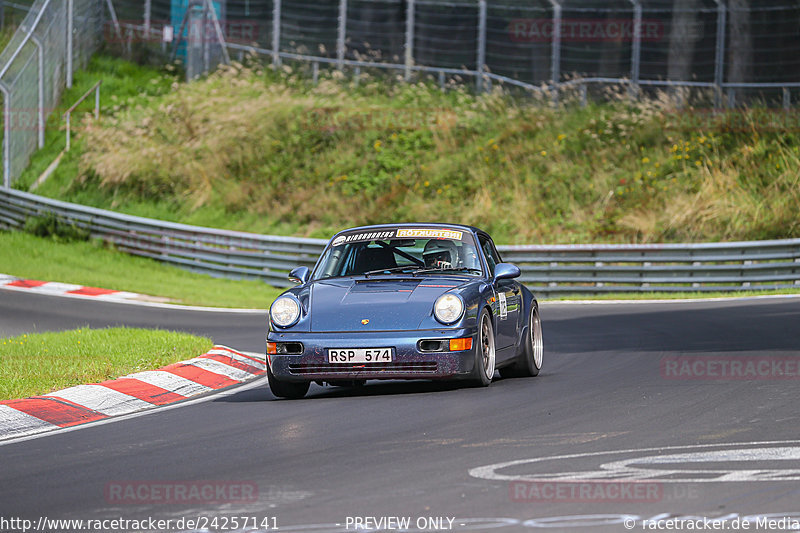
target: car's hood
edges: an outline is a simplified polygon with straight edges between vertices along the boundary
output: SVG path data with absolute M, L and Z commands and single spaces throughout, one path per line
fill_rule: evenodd
M 394 330 L 409 330 L 418 329 L 421 321 L 431 315 L 434 302 L 439 295 L 465 283 L 464 279 L 453 279 L 438 277 L 425 278 L 374 279 L 348 279 L 326 280 L 313 283 L 310 305 L 311 315 L 311 331 L 320 332 L 377 331 Z

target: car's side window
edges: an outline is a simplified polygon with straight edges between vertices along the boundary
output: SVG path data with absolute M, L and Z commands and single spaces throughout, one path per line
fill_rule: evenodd
M 496 251 L 490 240 L 483 236 L 479 236 L 479 241 L 482 249 L 487 261 L 491 275 L 494 275 L 495 265 L 500 262 L 499 256 L 498 256 Z

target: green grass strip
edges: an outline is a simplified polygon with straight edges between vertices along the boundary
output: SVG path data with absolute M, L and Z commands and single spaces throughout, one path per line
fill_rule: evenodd
M 132 256 L 106 248 L 97 242 L 62 242 L 49 238 L 42 238 L 19 232 L 0 232 L 0 273 L 28 279 L 64 282 L 114 290 L 127 291 L 168 298 L 171 303 L 190 305 L 236 308 L 268 309 L 272 301 L 281 291 L 262 282 L 253 280 L 241 281 L 229 280 L 193 273 L 148 259 Z
M 0 400 L 22 398 L 51 392 L 75 385 L 99 382 L 140 371 L 156 369 L 169 364 L 199 356 L 209 350 L 213 344 L 210 339 L 183 333 L 154 330 L 122 328 L 94 329 L 83 328 L 64 332 L 27 334 L 11 338 L 0 339 Z

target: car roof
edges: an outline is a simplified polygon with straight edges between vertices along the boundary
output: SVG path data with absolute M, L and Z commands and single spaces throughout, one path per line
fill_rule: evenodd
M 418 223 L 395 223 L 361 226 L 344 229 L 336 233 L 334 237 L 342 233 L 356 231 L 368 231 L 385 229 L 390 228 L 415 228 L 419 227 L 428 228 L 434 227 L 436 228 L 457 229 L 466 230 L 474 234 L 479 233 L 488 234 L 484 231 L 473 226 L 460 224 L 422 222 Z

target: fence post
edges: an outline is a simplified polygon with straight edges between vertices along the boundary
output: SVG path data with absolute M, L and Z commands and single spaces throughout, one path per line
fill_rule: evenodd
M 146 38 L 149 42 L 151 26 L 152 1 L 153 0 L 145 0 L 144 11 L 144 22 Z
M 67 35 L 66 52 L 67 56 L 66 75 L 66 88 L 68 89 L 72 88 L 73 82 L 73 35 L 74 13 L 74 0 L 67 0 Z
M 342 70 L 344 66 L 346 33 L 347 13 L 347 0 L 340 0 L 339 5 L 338 30 L 337 39 L 337 69 Z
M 561 39 L 562 7 L 558 0 L 549 0 L 553 10 L 553 26 L 551 50 L 551 86 L 553 105 L 557 105 L 559 98 L 560 65 Z
M 791 106 L 791 93 L 789 88 L 785 87 L 782 90 L 783 108 L 785 111 L 789 111 Z
M 38 95 L 37 104 L 38 108 L 37 112 L 38 148 L 43 148 L 45 144 L 45 122 L 44 117 L 45 113 L 44 108 L 44 50 L 43 45 L 38 37 L 32 35 L 31 39 L 37 47 L 38 63 Z
M 215 33 L 221 49 L 223 60 L 226 65 L 230 65 L 230 56 L 228 52 L 227 45 L 223 31 L 212 2 L 210 0 L 206 0 L 206 4 L 211 16 Z
M 487 16 L 487 4 L 486 0 L 479 0 L 478 42 L 477 55 L 477 74 L 476 87 L 478 94 L 484 91 L 484 73 L 486 46 Z
M 3 182 L 5 188 L 10 188 L 10 139 L 11 129 L 10 125 L 11 119 L 11 103 L 10 92 L 6 84 L 0 79 L 0 91 L 3 95 L 4 105 L 4 127 L 3 150 Z
M 714 82 L 716 87 L 715 94 L 715 109 L 720 109 L 722 104 L 724 66 L 725 43 L 726 33 L 726 7 L 723 0 L 715 0 L 717 7 L 717 23 L 716 46 L 715 67 Z
M 208 37 L 207 32 L 209 16 L 208 7 L 208 1 L 202 1 L 202 11 L 200 33 L 200 38 L 202 42 L 203 60 L 203 75 L 208 75 L 210 68 L 210 44 L 208 41 Z
M 634 7 L 634 17 L 633 36 L 631 66 L 631 84 L 629 88 L 629 94 L 632 99 L 638 97 L 639 91 L 640 66 L 641 48 L 642 7 L 639 0 L 630 0 Z
M 414 58 L 414 36 L 415 14 L 415 0 L 407 0 L 407 7 L 406 28 L 405 45 L 405 70 L 404 77 L 406 82 L 410 81 L 411 77 L 411 67 L 413 66 Z
M 205 20 L 205 2 L 202 0 L 189 0 L 186 13 L 186 20 L 188 31 L 186 53 L 186 75 L 187 81 L 191 81 L 201 75 L 205 66 L 206 54 L 205 38 L 203 34 L 204 29 L 202 26 Z
M 281 0 L 274 0 L 273 11 L 273 37 L 272 41 L 273 55 L 273 66 L 280 66 L 281 62 L 279 53 L 281 29 Z

